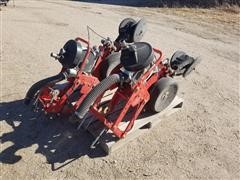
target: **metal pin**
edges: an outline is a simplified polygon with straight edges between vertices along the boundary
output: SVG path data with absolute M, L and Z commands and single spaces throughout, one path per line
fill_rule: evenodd
M 94 118 L 90 118 L 87 124 L 84 128 L 85 128 L 86 131 L 90 125 L 94 120 L 95 122 L 95 119 Z
M 79 130 L 82 126 L 86 119 L 87 115 L 85 115 L 78 127 L 77 130 Z
M 102 135 L 108 131 L 108 129 L 104 128 L 96 138 L 93 142 L 90 147 L 92 149 L 93 149 L 97 146 L 95 146 L 96 144 L 99 140 Z

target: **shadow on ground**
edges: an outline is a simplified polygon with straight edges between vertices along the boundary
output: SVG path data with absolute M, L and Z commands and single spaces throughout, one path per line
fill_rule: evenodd
M 37 143 L 38 147 L 34 153 L 40 153 L 46 157 L 48 163 L 52 165 L 52 170 L 57 170 L 66 165 L 79 158 L 84 155 L 87 155 L 91 158 L 100 157 L 105 156 L 104 152 L 99 148 L 93 150 L 89 148 L 91 143 L 93 139 L 89 134 L 85 132 L 77 131 L 75 126 L 63 119 L 49 119 L 42 113 L 35 113 L 30 110 L 30 108 L 23 105 L 23 100 L 16 100 L 18 101 L 6 102 L 0 103 L 0 120 L 5 122 L 12 127 L 13 131 L 9 132 L 3 134 L 0 138 L 2 144 L 2 151 L 0 154 L 0 162 L 8 164 L 14 164 L 19 162 L 22 158 L 22 157 L 15 154 L 18 150 L 27 148 Z M 4 149 L 4 143 L 9 141 L 14 144 Z M 55 167 L 56 163 L 60 163 L 60 167 Z

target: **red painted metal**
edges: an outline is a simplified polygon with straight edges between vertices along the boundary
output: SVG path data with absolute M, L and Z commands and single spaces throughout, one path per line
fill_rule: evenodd
M 59 90 L 59 94 L 55 97 L 50 93 L 54 92 L 51 89 L 54 85 L 43 88 L 39 94 L 38 98 L 45 112 L 50 113 L 56 114 L 58 113 L 64 115 L 68 115 L 74 112 L 79 106 L 88 93 L 89 93 L 94 86 L 99 83 L 98 77 L 100 76 L 100 68 L 99 68 L 104 59 L 110 54 L 113 49 L 112 49 L 108 47 L 99 46 L 100 51 L 100 55 L 99 55 L 93 70 L 93 74 L 87 74 L 82 71 L 84 67 L 92 49 L 91 50 L 90 43 L 86 40 L 82 38 L 78 37 L 74 40 L 81 42 L 87 46 L 87 51 L 83 61 L 79 70 L 77 74 L 77 77 L 73 78 L 68 78 L 64 88 L 60 89 Z M 69 97 L 76 91 L 79 91 L 80 96 L 73 106 L 70 102 L 68 102 Z M 61 72 L 66 71 L 64 70 L 66 69 L 62 68 Z
M 160 78 L 170 74 L 168 74 L 168 70 L 166 66 L 162 64 L 163 56 L 162 52 L 160 50 L 153 48 L 156 56 L 156 60 L 152 66 L 142 75 L 134 85 L 130 85 L 130 84 L 123 88 L 118 88 L 117 90 L 108 104 L 108 112 L 104 114 L 104 113 L 99 111 L 99 103 L 102 97 L 101 95 L 90 109 L 90 112 L 119 138 L 124 138 L 129 131 L 130 131 L 134 124 L 134 122 L 142 111 L 146 103 L 149 101 L 150 97 L 149 90 L 152 85 L 157 82 Z M 124 104 L 116 118 L 112 119 L 106 118 L 113 113 L 116 109 L 116 108 L 122 101 Z M 130 111 L 131 116 L 125 129 L 123 130 L 119 128 L 119 125 L 125 120 L 126 116 Z M 158 72 L 151 74 L 156 68 Z

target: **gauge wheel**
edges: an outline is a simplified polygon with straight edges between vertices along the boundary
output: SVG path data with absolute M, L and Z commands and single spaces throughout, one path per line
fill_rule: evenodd
M 163 77 L 154 84 L 150 90 L 150 96 L 151 94 L 150 100 L 147 105 L 149 110 L 155 113 L 160 112 L 167 108 L 169 106 L 176 96 L 178 89 L 178 85 L 173 78 L 167 77 Z
M 131 25 L 136 24 L 136 21 L 134 19 L 130 18 L 127 18 L 123 19 L 121 23 L 119 25 L 119 33 L 121 33 L 125 27 L 125 29 L 129 26 L 133 26 Z

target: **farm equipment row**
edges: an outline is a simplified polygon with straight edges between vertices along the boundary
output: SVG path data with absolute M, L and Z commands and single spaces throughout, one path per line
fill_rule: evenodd
M 42 110 L 48 114 L 62 116 L 67 116 L 71 122 L 78 123 L 80 129 L 84 122 L 89 120 L 88 116 L 93 116 L 101 122 L 104 127 L 90 147 L 95 147 L 101 136 L 110 130 L 118 138 L 124 138 L 134 125 L 134 123 L 138 116 L 145 111 L 150 111 L 154 113 L 160 112 L 167 108 L 174 99 L 178 90 L 178 85 L 174 78 L 176 76 L 181 76 L 185 77 L 191 73 L 200 61 L 200 59 L 192 57 L 181 51 L 176 51 L 170 59 L 165 59 L 161 50 L 152 47 L 148 42 L 140 42 L 146 31 L 146 23 L 144 19 L 137 21 L 131 18 L 126 18 L 119 24 L 119 34 L 114 42 L 109 38 L 103 38 L 100 46 L 91 46 L 90 41 L 90 32 L 95 32 L 88 26 L 88 41 L 79 37 L 73 40 L 69 40 L 57 54 L 51 53 L 51 57 L 57 60 L 62 64 L 62 68 L 59 74 L 39 81 L 33 85 L 28 91 L 24 101 L 26 105 L 32 104 L 35 111 Z M 104 98 L 107 92 L 111 92 L 111 98 L 104 102 Z M 118 127 L 123 122 L 127 122 L 127 126 L 123 129 Z

